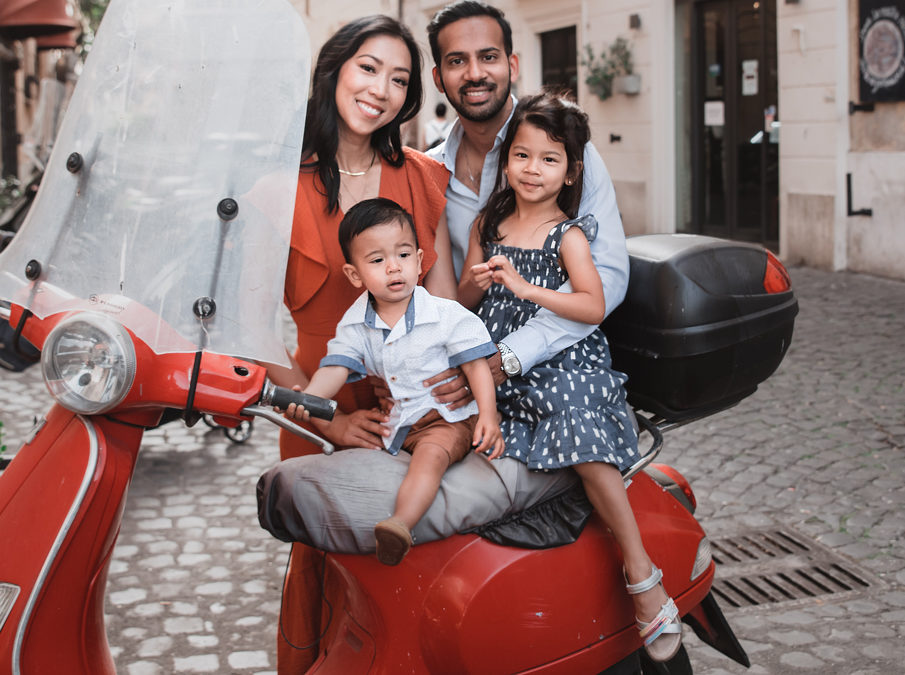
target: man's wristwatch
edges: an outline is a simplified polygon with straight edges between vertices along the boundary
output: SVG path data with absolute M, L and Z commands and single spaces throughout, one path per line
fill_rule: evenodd
M 501 342 L 497 345 L 502 358 L 502 371 L 509 377 L 516 376 L 521 374 L 521 365 L 519 360 L 515 353 L 504 343 Z

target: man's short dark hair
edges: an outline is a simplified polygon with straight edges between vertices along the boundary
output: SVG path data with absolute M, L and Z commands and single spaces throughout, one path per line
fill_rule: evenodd
M 417 234 L 412 217 L 404 208 L 394 201 L 386 198 L 380 197 L 361 201 L 354 205 L 346 212 L 339 225 L 338 237 L 341 249 L 346 262 L 351 264 L 350 247 L 353 239 L 371 227 L 392 223 L 398 223 L 403 226 L 407 225 L 411 230 L 415 240 L 415 246 L 418 247 Z
M 507 57 L 512 55 L 513 50 L 511 26 L 504 16 L 502 11 L 477 0 L 458 0 L 435 13 L 427 28 L 429 42 L 434 63 L 439 68 L 441 64 L 441 57 L 438 36 L 441 30 L 452 23 L 466 18 L 487 16 L 495 20 L 501 28 L 505 52 Z

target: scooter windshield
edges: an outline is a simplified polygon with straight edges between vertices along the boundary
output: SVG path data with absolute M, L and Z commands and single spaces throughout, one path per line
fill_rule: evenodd
M 75 90 L 33 206 L 23 227 L 0 257 L 0 297 L 23 306 L 40 317 L 78 309 L 109 312 L 158 353 L 204 350 L 275 363 L 288 363 L 283 344 L 280 313 L 308 91 L 310 52 L 305 24 L 287 0 L 185 0 L 167 3 L 144 0 L 111 0 Z

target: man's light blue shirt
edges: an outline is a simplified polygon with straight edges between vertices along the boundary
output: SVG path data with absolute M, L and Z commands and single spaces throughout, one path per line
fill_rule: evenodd
M 393 433 L 383 441 L 390 454 L 397 454 L 411 425 L 431 410 L 436 410 L 449 422 L 460 421 L 478 413 L 477 403 L 473 400 L 466 406 L 452 410 L 434 400 L 430 388 L 424 387 L 424 381 L 447 369 L 493 354 L 497 351 L 483 322 L 474 314 L 455 301 L 432 296 L 421 286 L 415 288 L 404 316 L 391 328 L 377 315 L 367 293 L 363 293 L 346 312 L 338 324 L 335 337 L 328 342 L 326 355 L 319 366 L 342 366 L 349 370 L 348 381 L 356 381 L 370 374 L 379 376 L 386 382 L 394 402 L 388 425 Z
M 604 163 L 593 144 L 585 145 L 582 195 L 578 215 L 594 214 L 599 226 L 598 235 L 590 244 L 593 259 L 602 281 L 607 315 L 622 302 L 628 285 L 629 265 L 624 233 L 612 182 Z M 465 132 L 457 118 L 445 142 L 426 153 L 445 165 L 452 175 L 446 192 L 447 202 L 446 211 L 456 276 L 460 278 L 472 225 L 481 209 L 485 206 L 495 186 L 500 151 L 512 114 L 497 134 L 493 146 L 486 156 L 481 176 L 480 194 L 476 195 L 455 177 L 456 155 Z M 524 372 L 591 334 L 598 326 L 567 320 L 542 307 L 525 325 L 502 340 L 517 356 Z M 568 280 L 559 290 L 571 291 Z M 513 97 L 513 112 L 517 100 Z

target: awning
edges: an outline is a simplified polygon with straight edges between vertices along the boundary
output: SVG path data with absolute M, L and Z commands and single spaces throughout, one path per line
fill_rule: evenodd
M 81 28 L 65 32 L 61 32 L 51 35 L 43 35 L 35 38 L 36 46 L 38 50 L 62 49 L 73 49 L 76 47 L 78 38 L 81 32 Z
M 19 40 L 27 38 L 65 33 L 79 27 L 74 6 L 74 0 L 4 0 L 0 5 L 0 37 L 9 40 Z

